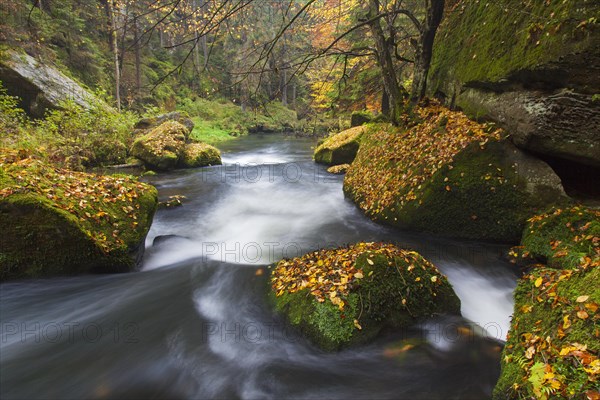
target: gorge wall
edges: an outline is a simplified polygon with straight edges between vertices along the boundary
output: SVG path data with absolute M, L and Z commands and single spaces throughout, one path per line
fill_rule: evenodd
M 593 0 L 556 1 L 506 0 L 484 1 L 480 0 L 448 1 L 445 19 L 438 32 L 429 78 L 429 94 L 442 99 L 448 105 L 459 108 L 475 119 L 494 121 L 509 132 L 515 145 L 544 159 L 560 174 L 566 187 L 571 186 L 578 190 L 593 192 L 600 185 L 597 181 L 600 170 L 600 2 Z

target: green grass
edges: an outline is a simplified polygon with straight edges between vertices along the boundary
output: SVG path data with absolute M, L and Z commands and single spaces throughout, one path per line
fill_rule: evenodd
M 222 128 L 217 125 L 217 122 L 204 120 L 200 117 L 191 118 L 195 125 L 190 135 L 192 139 L 212 145 L 234 139 L 238 136 L 230 135 L 231 131 Z

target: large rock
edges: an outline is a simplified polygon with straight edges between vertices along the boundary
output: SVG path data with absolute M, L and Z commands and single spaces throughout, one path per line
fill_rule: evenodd
M 47 109 L 60 109 L 62 102 L 69 100 L 86 109 L 90 109 L 92 104 L 100 104 L 109 108 L 79 84 L 65 75 L 55 68 L 32 57 L 27 54 L 9 50 L 2 50 L 0 54 L 0 80 L 9 93 L 20 98 L 22 102 L 21 106 L 29 114 L 38 118 L 43 117 Z
M 188 129 L 180 123 L 173 121 L 167 121 L 151 131 L 147 134 L 136 139 L 133 144 L 131 150 L 131 154 L 135 157 L 141 160 L 150 167 L 160 170 L 167 170 L 176 168 L 180 161 L 181 156 L 186 146 L 187 136 L 189 133 Z
M 314 156 L 315 162 L 328 165 L 350 164 L 356 156 L 360 145 L 360 140 L 366 128 L 363 126 L 358 126 L 341 132 L 327 138 L 315 149 Z
M 537 264 L 529 274 L 520 279 L 515 294 L 515 303 L 511 326 L 501 360 L 502 369 L 500 378 L 493 392 L 493 399 L 552 398 L 597 398 L 600 379 L 600 333 L 598 329 L 600 322 L 600 241 L 600 211 L 579 207 L 556 209 L 532 218 L 523 233 L 522 250 L 534 257 L 536 262 L 548 262 L 548 267 Z
M 425 231 L 448 236 L 511 242 L 517 242 L 520 238 L 526 219 L 548 205 L 568 201 L 558 177 L 547 164 L 522 152 L 502 137 L 501 131 L 487 132 L 486 127 L 468 119 L 464 114 L 435 106 L 416 110 L 419 123 L 409 128 L 397 128 L 383 124 L 376 126 L 363 136 L 357 158 L 348 170 L 344 183 L 344 190 L 372 219 L 401 227 Z
M 435 267 L 416 252 L 400 249 L 391 244 L 360 243 L 343 248 L 316 251 L 294 259 L 280 261 L 271 273 L 272 296 L 276 309 L 283 314 L 292 325 L 298 328 L 317 345 L 326 350 L 334 350 L 354 344 L 363 343 L 375 337 L 385 329 L 396 329 L 410 326 L 419 320 L 437 313 L 460 314 L 460 302 L 446 278 Z
M 596 19 L 600 12 L 600 3 L 586 0 L 562 2 L 522 2 L 518 0 L 503 0 L 492 2 L 468 0 L 452 6 L 436 37 L 429 82 L 430 92 L 446 99 L 448 104 L 460 107 L 471 116 L 494 120 L 511 133 L 513 142 L 519 147 L 542 155 L 564 159 L 596 167 L 600 166 L 600 108 L 593 96 L 600 93 L 600 32 Z
M 183 112 L 176 111 L 151 117 L 144 118 L 140 120 L 135 124 L 134 128 L 137 130 L 151 130 L 161 125 L 165 122 L 170 121 L 174 121 L 178 122 L 187 128 L 189 133 L 194 129 L 194 123 L 189 117 L 187 113 Z
M 184 148 L 180 162 L 181 167 L 192 168 L 209 166 L 220 165 L 222 164 L 221 158 L 219 150 L 212 146 L 204 143 L 190 143 Z
M 133 270 L 140 264 L 144 249 L 144 241 L 157 206 L 157 190 L 128 176 L 102 176 L 56 169 L 28 156 L 23 152 L 19 153 L 3 150 L 0 154 L 0 230 L 2 234 L 0 241 L 0 280 L 96 272 L 121 272 Z

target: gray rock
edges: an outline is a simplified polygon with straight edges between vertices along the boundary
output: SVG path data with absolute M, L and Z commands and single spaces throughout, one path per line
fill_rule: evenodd
M 101 104 L 108 107 L 78 83 L 65 75 L 55 68 L 36 59 L 24 53 L 9 50 L 3 52 L 0 56 L 0 79 L 7 90 L 10 94 L 19 96 L 22 100 L 22 106 L 28 114 L 34 117 L 43 117 L 47 109 L 60 109 L 60 103 L 67 100 L 72 100 L 78 105 L 86 109 L 90 109 L 92 104 Z
M 592 95 L 577 92 L 571 89 L 562 88 L 551 92 L 538 90 L 514 90 L 498 92 L 481 88 L 462 88 L 454 97 L 457 105 L 473 116 L 493 120 L 512 134 L 512 141 L 519 147 L 536 153 L 565 159 L 593 166 L 600 166 L 600 105 L 592 100 Z

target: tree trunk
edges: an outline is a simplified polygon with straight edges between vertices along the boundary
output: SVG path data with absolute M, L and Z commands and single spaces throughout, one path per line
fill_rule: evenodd
M 381 108 L 381 112 L 384 116 L 389 118 L 390 115 L 389 98 L 385 89 L 383 89 L 382 92 Z
M 392 123 L 397 124 L 403 109 L 403 102 L 407 94 L 405 89 L 398 83 L 396 71 L 392 59 L 392 50 L 389 46 L 380 23 L 380 19 L 376 19 L 368 24 L 374 40 L 377 54 L 377 60 L 382 73 L 384 89 L 389 98 L 390 119 Z M 380 14 L 379 0 L 368 0 L 368 14 L 366 17 L 370 19 Z
M 133 21 L 134 27 L 134 35 L 135 57 L 136 84 L 137 96 L 141 96 L 142 79 L 141 78 L 141 47 L 139 33 L 138 18 L 136 14 Z
M 444 0 L 426 0 L 426 16 L 421 28 L 419 42 L 416 47 L 413 80 L 411 91 L 411 102 L 416 103 L 425 97 L 427 78 L 431 60 L 435 35 L 443 16 L 444 6 Z
M 117 7 L 116 0 L 111 0 L 108 4 L 109 17 L 110 25 L 111 45 L 113 53 L 114 61 L 115 87 L 115 97 L 118 111 L 121 111 L 120 84 L 120 70 L 119 53 L 117 32 L 116 21 L 116 9 Z

